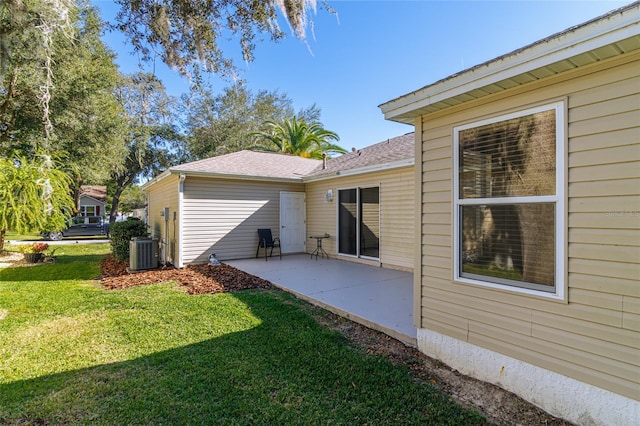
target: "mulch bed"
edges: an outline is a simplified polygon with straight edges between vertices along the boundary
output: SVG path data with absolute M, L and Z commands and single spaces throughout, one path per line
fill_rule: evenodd
M 166 268 L 132 273 L 128 273 L 129 262 L 118 262 L 113 256 L 109 255 L 101 263 L 101 269 L 102 275 L 101 282 L 106 289 L 124 289 L 140 285 L 146 285 L 174 281 L 185 288 L 188 294 L 207 294 L 236 291 L 248 289 L 269 289 L 273 287 L 270 282 L 225 264 L 218 266 L 213 266 L 209 264 L 199 265 L 190 265 L 181 270 L 170 266 Z

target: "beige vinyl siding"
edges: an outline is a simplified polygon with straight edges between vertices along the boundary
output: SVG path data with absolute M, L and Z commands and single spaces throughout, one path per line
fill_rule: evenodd
M 328 233 L 331 237 L 323 241 L 323 248 L 333 257 L 338 256 L 336 244 L 337 226 L 337 215 L 336 206 L 338 198 L 338 189 L 380 187 L 380 228 L 378 232 L 380 236 L 380 265 L 386 267 L 407 270 L 413 270 L 414 247 L 412 243 L 414 239 L 414 180 L 412 166 L 390 170 L 342 177 L 306 183 L 307 203 L 307 232 L 308 236 Z M 340 255 L 340 259 L 372 264 L 378 263 Z M 325 202 L 325 195 L 329 189 L 333 190 L 333 201 Z M 308 249 L 312 250 L 316 247 L 309 244 Z
M 179 219 L 179 175 L 170 175 L 149 187 L 148 192 L 148 224 L 151 237 L 160 241 L 160 259 L 173 264 L 177 264 L 179 248 L 177 240 Z M 167 234 L 165 236 L 165 220 L 160 214 L 165 207 L 169 207 L 170 219 L 168 225 L 169 226 Z M 173 215 L 176 211 L 176 221 L 173 220 Z
M 417 128 L 422 128 L 422 161 L 416 158 L 416 172 L 421 178 L 421 277 L 420 300 L 421 326 L 536 365 L 637 400 L 640 386 L 640 169 L 640 53 L 634 53 L 545 79 L 508 91 L 423 117 Z M 477 120 L 552 102 L 566 98 L 568 113 L 567 228 L 567 303 L 506 291 L 452 282 L 452 127 Z
M 217 259 L 224 260 L 255 257 L 258 242 L 257 228 L 271 228 L 274 238 L 279 236 L 280 207 L 279 209 L 280 191 L 304 192 L 304 184 L 269 182 L 187 177 L 184 183 L 183 208 L 184 215 L 183 226 L 183 239 L 184 243 L 183 260 L 185 264 L 207 262 L 210 254 L 215 252 Z
M 331 257 L 335 257 L 336 253 L 337 220 L 336 205 L 338 201 L 338 196 L 337 189 L 333 180 L 325 180 L 320 182 L 308 183 L 305 186 L 306 200 L 306 226 L 307 238 L 316 235 L 322 235 L 326 233 L 331 236 L 323 240 L 323 247 Z M 333 201 L 325 201 L 325 195 L 330 188 L 333 192 Z M 307 246 L 307 252 L 312 252 L 315 248 L 315 241 L 311 239 Z

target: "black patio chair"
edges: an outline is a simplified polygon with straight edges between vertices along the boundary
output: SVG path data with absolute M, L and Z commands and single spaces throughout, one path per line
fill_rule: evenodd
M 282 259 L 282 255 L 281 251 L 280 240 L 278 237 L 274 238 L 273 239 L 271 229 L 257 229 L 259 241 L 256 253 L 256 259 L 258 256 L 260 248 L 264 248 L 265 252 L 265 261 L 273 255 L 273 251 L 274 247 L 277 247 L 279 251 L 280 259 Z M 267 248 L 272 248 L 268 257 L 267 255 Z

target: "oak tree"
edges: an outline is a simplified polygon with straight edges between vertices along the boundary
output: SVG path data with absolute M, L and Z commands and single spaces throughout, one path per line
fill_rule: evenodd
M 210 92 L 206 92 L 189 100 L 186 110 L 185 128 L 187 132 L 187 145 L 191 161 L 238 151 L 250 148 L 254 143 L 249 135 L 253 132 L 268 130 L 264 123 L 268 121 L 278 121 L 285 117 L 294 115 L 293 101 L 285 94 L 274 91 L 263 90 L 254 92 L 247 88 L 243 82 L 238 82 L 232 86 L 225 88 L 221 94 L 214 96 Z M 320 110 L 315 104 L 299 111 L 298 115 L 308 121 L 318 121 L 320 117 Z
M 108 189 L 112 196 L 110 222 L 114 222 L 116 217 L 122 192 L 136 181 L 140 176 L 153 176 L 168 166 L 180 162 L 181 158 L 177 155 L 180 151 L 181 136 L 175 128 L 173 114 L 175 99 L 167 95 L 164 85 L 154 75 L 147 73 L 138 73 L 130 76 L 123 76 L 117 92 L 118 99 L 126 113 L 125 139 L 128 153 L 125 158 L 123 167 L 112 170 L 108 185 Z

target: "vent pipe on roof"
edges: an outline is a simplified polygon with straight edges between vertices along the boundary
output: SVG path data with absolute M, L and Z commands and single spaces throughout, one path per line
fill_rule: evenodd
M 326 165 L 327 155 L 328 154 L 324 153 L 322 155 L 322 162 L 323 160 L 322 168 L 323 170 L 326 169 Z

